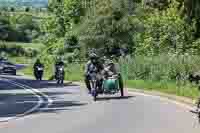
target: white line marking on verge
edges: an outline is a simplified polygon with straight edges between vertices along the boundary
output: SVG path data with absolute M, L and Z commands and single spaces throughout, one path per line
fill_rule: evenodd
M 140 92 L 136 92 L 128 91 L 128 94 L 135 95 L 148 96 L 146 97 L 157 98 L 158 99 L 167 101 L 175 104 L 184 108 L 191 110 L 195 109 L 189 105 L 183 103 L 173 100 L 171 100 L 171 99 L 159 96 L 149 94 L 145 94 L 141 92 L 140 94 Z

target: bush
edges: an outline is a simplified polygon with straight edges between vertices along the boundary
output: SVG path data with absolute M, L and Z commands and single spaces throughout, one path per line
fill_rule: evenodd
M 179 7 L 178 9 L 179 4 L 174 1 L 174 2 L 170 4 L 170 7 L 165 10 L 161 11 L 159 11 L 155 9 L 151 11 L 151 12 L 147 14 L 143 14 L 143 18 L 141 20 L 140 18 L 142 25 L 143 23 L 143 31 L 141 32 L 137 32 L 134 36 L 135 44 L 137 45 L 136 47 L 137 53 L 141 54 L 152 55 L 158 55 L 161 53 L 165 53 L 176 52 L 182 54 L 186 52 L 190 52 L 192 47 L 193 33 L 194 28 L 192 25 L 194 24 L 188 24 L 185 20 L 180 14 Z M 143 9 L 145 13 L 147 9 Z
M 23 48 L 22 46 L 14 44 L 8 44 L 4 42 L 0 42 L 0 51 L 1 53 L 4 52 L 10 55 L 11 56 L 20 56 L 35 57 L 39 52 L 39 51 L 33 48 Z

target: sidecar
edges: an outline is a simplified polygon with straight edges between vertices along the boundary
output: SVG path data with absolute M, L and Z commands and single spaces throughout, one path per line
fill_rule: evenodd
M 120 89 L 119 85 L 118 76 L 117 75 L 113 75 L 113 76 L 105 78 L 103 82 L 102 88 L 104 92 L 104 94 L 111 94 L 112 95 L 118 93 L 120 91 L 122 97 L 123 95 L 123 91 L 124 90 Z

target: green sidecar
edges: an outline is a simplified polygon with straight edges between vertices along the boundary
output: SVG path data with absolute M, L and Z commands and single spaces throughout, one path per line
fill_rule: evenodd
M 102 85 L 98 85 L 96 78 L 94 78 L 94 79 L 90 81 L 92 88 L 92 93 L 91 93 L 94 99 L 94 101 L 96 101 L 98 96 L 98 95 L 103 94 L 107 94 L 112 95 L 117 93 L 120 92 L 122 98 L 124 95 L 123 90 L 124 92 L 123 88 L 120 88 L 119 85 L 118 76 L 111 76 L 113 77 L 104 78 Z
M 113 77 L 109 77 L 105 79 L 104 79 L 103 83 L 102 88 L 104 94 L 112 94 L 110 95 L 120 92 L 121 94 L 122 97 L 123 95 L 123 88 L 122 90 L 119 86 L 118 76 L 111 76 Z

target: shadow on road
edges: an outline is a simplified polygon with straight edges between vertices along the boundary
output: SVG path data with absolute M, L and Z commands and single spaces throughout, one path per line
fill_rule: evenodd
M 31 114 L 44 113 L 58 113 L 59 111 L 66 110 L 70 110 L 75 107 L 83 106 L 87 104 L 77 100 L 73 101 L 64 98 L 66 94 L 67 95 L 71 95 L 72 96 L 74 92 L 64 88 L 62 87 L 74 87 L 70 89 L 75 89 L 76 90 L 80 88 L 74 86 L 79 86 L 71 83 L 66 83 L 62 86 L 58 86 L 55 82 L 49 81 L 37 81 L 30 79 L 26 79 L 20 76 L 21 77 L 17 77 L 11 76 L 5 77 L 1 75 L 1 78 L 5 78 L 16 82 L 21 84 L 26 85 L 35 89 L 41 90 L 45 88 L 46 89 L 43 93 L 49 97 L 49 98 L 54 101 L 50 104 L 48 100 L 44 95 L 40 95 L 43 101 L 42 102 L 38 108 L 32 112 L 30 112 Z M 0 121 L 1 123 L 1 118 L 10 117 L 12 117 L 20 115 L 35 107 L 39 102 L 38 97 L 35 96 L 35 95 L 28 91 L 24 91 L 24 89 L 18 86 L 18 87 L 14 85 L 9 84 L 3 80 L 0 80 L 0 86 L 2 83 L 2 85 L 4 92 L 2 94 L 0 90 Z M 55 91 L 56 90 L 52 88 L 56 88 L 59 87 L 58 90 L 60 91 Z
M 39 101 L 38 100 L 34 95 L 28 94 L 18 94 L 14 96 L 12 95 L 7 94 L 3 94 L 4 96 L 8 97 L 0 102 L 0 121 L 1 123 L 1 118 L 6 117 L 12 117 L 20 115 L 28 111 L 38 104 Z M 59 111 L 70 110 L 71 110 L 71 107 L 77 107 L 87 105 L 87 103 L 85 103 L 78 101 L 67 101 L 58 97 L 59 93 L 52 93 L 49 95 L 53 95 L 53 99 L 51 100 L 55 100 L 51 105 L 47 106 L 49 104 L 47 100 L 43 101 L 40 107 L 35 110 L 32 112 L 30 112 L 30 114 L 47 113 L 58 113 Z M 0 97 L 2 96 L 1 94 Z M 28 115 L 27 113 L 26 115 Z
M 123 96 L 125 97 L 117 96 L 107 96 L 105 97 L 97 97 L 97 101 L 101 101 L 110 100 L 116 100 L 125 99 L 129 99 L 134 97 L 136 96 Z
M 51 88 L 62 88 L 67 87 L 80 86 L 76 84 L 74 84 L 71 82 L 65 83 L 62 85 L 60 85 L 56 84 L 56 81 L 46 80 L 39 81 L 32 79 L 30 79 L 22 78 L 22 76 L 18 76 L 19 78 L 14 77 L 16 76 L 11 76 L 1 75 L 2 78 L 4 78 L 14 81 L 18 83 L 24 84 L 31 87 L 36 89 Z

